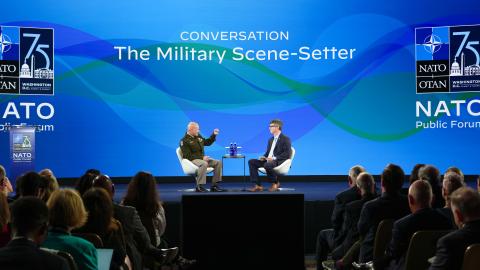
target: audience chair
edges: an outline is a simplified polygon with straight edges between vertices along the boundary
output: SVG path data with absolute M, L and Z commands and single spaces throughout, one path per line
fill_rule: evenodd
M 92 243 L 95 247 L 96 248 L 103 248 L 103 242 L 101 238 L 97 234 L 91 233 L 72 233 L 73 236 L 76 236 L 84 239 Z
M 452 231 L 438 230 L 433 230 L 431 231 L 419 231 L 415 233 L 412 237 L 406 254 L 405 265 L 405 269 L 418 270 L 423 270 L 427 269 L 430 265 L 428 259 L 434 256 L 436 251 L 436 246 L 438 239 Z
M 480 244 L 473 244 L 468 247 L 465 252 L 463 264 L 462 270 L 478 270 L 480 265 Z
M 196 181 L 198 176 L 197 177 L 198 167 L 192 161 L 183 158 L 183 155 L 180 147 L 179 146 L 176 150 L 177 157 L 179 161 L 183 171 L 185 175 L 188 175 L 194 177 Z M 208 167 L 207 170 L 207 174 L 211 173 L 214 169 L 212 167 Z

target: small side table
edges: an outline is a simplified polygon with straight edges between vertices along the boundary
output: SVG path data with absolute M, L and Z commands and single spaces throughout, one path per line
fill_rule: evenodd
M 233 155 L 226 154 L 222 156 L 222 174 L 223 172 L 224 160 L 227 159 L 243 159 L 243 173 L 244 183 L 244 187 L 243 191 L 246 191 L 246 184 L 247 184 L 245 167 L 246 165 L 246 156 L 241 154 Z

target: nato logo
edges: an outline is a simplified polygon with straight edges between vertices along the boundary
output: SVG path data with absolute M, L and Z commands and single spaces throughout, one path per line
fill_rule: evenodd
M 54 58 L 53 29 L 35 28 L 8 26 L 0 26 L 0 94 L 50 95 L 54 94 Z
M 463 92 L 475 92 L 480 91 L 480 69 L 479 62 L 480 58 L 478 50 L 480 50 L 479 42 L 480 38 L 480 25 L 472 25 L 468 26 L 455 26 L 437 27 L 419 28 L 415 29 L 416 80 L 416 89 L 417 93 L 440 93 Z

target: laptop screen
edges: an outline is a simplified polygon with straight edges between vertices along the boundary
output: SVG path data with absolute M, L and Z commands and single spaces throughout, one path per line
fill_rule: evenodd
M 110 265 L 112 258 L 113 253 L 113 249 L 97 249 L 98 263 L 98 269 L 101 270 L 108 270 L 110 269 Z

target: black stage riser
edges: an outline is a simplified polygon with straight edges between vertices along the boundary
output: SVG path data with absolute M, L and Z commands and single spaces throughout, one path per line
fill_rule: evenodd
M 221 195 L 213 194 L 201 195 L 195 194 L 182 196 L 181 212 L 183 253 L 188 258 L 194 258 L 198 260 L 200 269 L 209 270 L 219 270 L 229 269 L 233 270 L 256 269 L 299 270 L 304 269 L 304 194 L 235 194 Z

